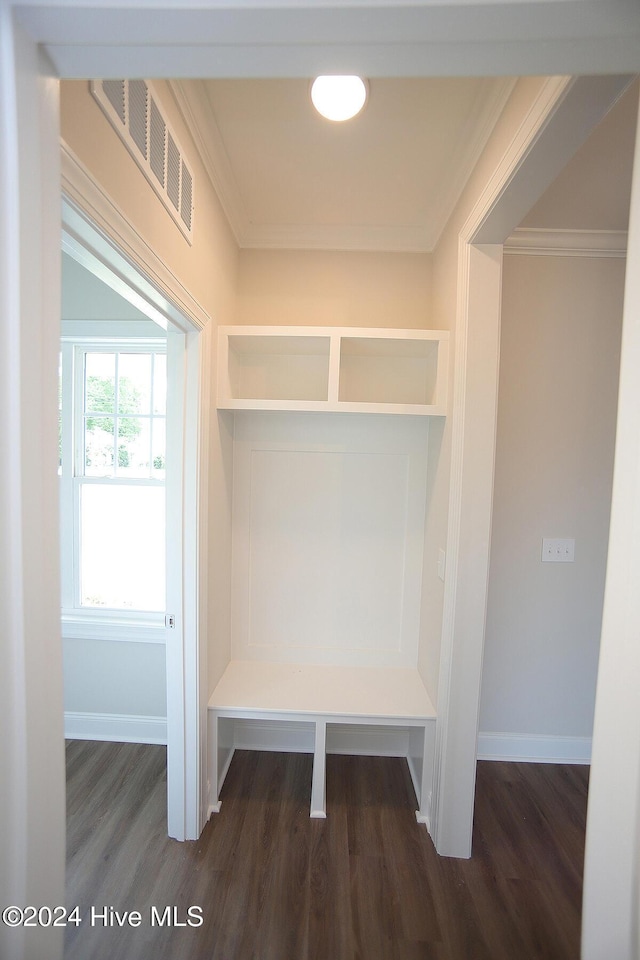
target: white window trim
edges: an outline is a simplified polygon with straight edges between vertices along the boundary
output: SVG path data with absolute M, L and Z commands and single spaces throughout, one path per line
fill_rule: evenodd
M 61 544 L 61 613 L 62 635 L 65 639 L 109 640 L 131 642 L 166 643 L 165 611 L 144 611 L 82 606 L 79 595 L 79 489 L 82 484 L 104 482 L 104 478 L 82 476 L 77 466 L 83 461 L 82 441 L 77 428 L 78 413 L 73 405 L 83 392 L 83 370 L 75 357 L 87 350 L 94 352 L 112 352 L 116 351 L 166 353 L 167 344 L 164 338 L 91 337 L 61 336 L 62 362 L 62 409 L 68 413 L 63 419 L 62 444 L 63 469 L 60 479 Z M 149 478 L 110 477 L 109 484 L 121 485 L 165 486 L 165 481 Z
M 120 619 L 116 615 L 118 611 L 102 610 L 88 616 L 63 611 L 61 619 L 63 639 L 105 640 L 131 642 L 144 642 L 165 644 L 166 640 L 165 619 L 163 614 L 151 615 L 157 617 L 156 621 L 146 620 L 135 621 L 129 616 Z

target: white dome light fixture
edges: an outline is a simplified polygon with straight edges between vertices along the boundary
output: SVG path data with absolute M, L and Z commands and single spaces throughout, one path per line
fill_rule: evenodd
M 327 119 L 337 122 L 341 122 L 355 117 L 363 108 L 367 99 L 368 91 L 368 85 L 361 77 L 352 75 L 325 75 L 316 78 L 311 87 L 311 98 L 314 106 L 319 113 Z

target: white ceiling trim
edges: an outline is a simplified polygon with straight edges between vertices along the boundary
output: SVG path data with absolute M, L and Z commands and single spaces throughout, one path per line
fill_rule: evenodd
M 627 242 L 627 231 L 554 229 L 534 228 L 517 228 L 505 242 L 504 253 L 515 255 L 552 256 L 602 258 L 626 258 Z
M 433 231 L 429 239 L 429 251 L 433 250 L 437 244 L 472 172 L 477 163 L 492 132 L 517 82 L 517 77 L 503 79 L 497 85 L 492 98 L 486 98 L 484 82 L 479 85 L 476 101 L 468 122 L 459 139 L 459 146 L 457 151 L 458 161 L 455 165 L 455 171 L 450 179 L 448 189 L 442 193 L 437 211 L 432 214 Z
M 429 252 L 432 240 L 425 228 L 415 226 L 351 225 L 347 226 L 259 224 L 251 223 L 245 207 L 213 112 L 203 84 L 197 81 L 186 85 L 181 81 L 170 81 L 169 85 L 184 120 L 193 138 L 238 244 L 243 249 L 302 249 L 356 251 Z
M 500 81 L 489 79 L 479 85 L 475 106 L 453 152 L 452 171 L 449 175 L 447 189 L 440 194 L 437 209 L 430 214 L 431 226 L 347 225 L 303 225 L 257 224 L 251 222 L 245 206 L 213 111 L 202 82 L 169 81 L 169 86 L 185 123 L 189 130 L 222 206 L 238 245 L 244 249 L 300 249 L 349 251 L 432 252 L 457 202 L 516 83 L 515 78 L 506 78 Z M 490 83 L 495 87 L 493 96 L 487 98 L 485 86 Z
M 34 5 L 32 0 L 12 0 L 20 20 L 34 40 L 45 46 L 61 77 L 160 77 L 307 76 L 330 72 L 353 72 L 369 76 L 492 76 L 578 74 L 637 71 L 639 62 L 640 8 L 636 0 L 451 0 L 445 3 L 428 0 L 365 0 L 336 4 L 334 0 L 192 0 L 188 9 L 176 0 L 138 0 L 124 7 L 121 0 L 47 0 Z M 339 5 L 339 34 L 336 38 L 336 9 Z
M 121 42 L 112 44 L 92 40 L 69 44 L 46 44 L 45 49 L 59 77 L 82 79 L 94 75 L 106 80 L 130 77 L 253 78 L 299 78 L 328 73 L 352 73 L 372 77 L 448 77 L 573 75 L 598 75 L 616 72 L 635 73 L 640 69 L 640 45 L 637 29 L 626 36 L 601 39 L 556 39 L 509 42 L 484 41 L 465 44 L 453 38 L 447 42 L 424 44 L 405 41 L 367 46 L 342 44 L 231 45 L 199 43 L 180 45 L 167 36 L 163 44 Z M 548 0 L 535 0 L 537 6 L 548 6 Z M 187 19 L 192 11 L 184 8 L 180 15 Z M 578 8 L 577 0 L 569 0 Z
M 328 226 L 311 225 L 305 226 L 268 225 L 264 226 L 253 225 L 242 240 L 241 247 L 249 249 L 295 249 L 372 252 L 431 252 L 430 239 L 425 228 L 418 226 L 386 226 L 364 225 Z
M 216 120 L 208 100 L 204 86 L 201 81 L 190 81 L 188 90 L 181 80 L 169 80 L 168 85 L 174 97 L 176 104 L 189 131 L 226 216 L 237 243 L 241 248 L 250 224 Z
M 145 305 L 155 307 L 159 314 L 184 332 L 194 329 L 204 329 L 211 318 L 206 311 L 150 246 L 118 206 L 107 194 L 88 169 L 62 139 L 61 142 L 61 176 L 63 196 L 63 223 L 67 236 L 67 250 L 78 260 L 78 243 L 87 254 L 83 264 L 137 308 L 146 313 Z M 110 268 L 104 272 L 96 265 L 101 262 Z M 129 296 L 133 290 L 134 300 Z M 114 279 L 121 281 L 114 285 Z

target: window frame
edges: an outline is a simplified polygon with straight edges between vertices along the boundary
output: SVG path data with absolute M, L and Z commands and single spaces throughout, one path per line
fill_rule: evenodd
M 123 486 L 146 486 L 166 489 L 166 478 L 138 478 L 123 476 L 85 476 L 84 423 L 85 358 L 87 353 L 135 353 L 168 355 L 166 337 L 123 337 L 63 335 L 61 341 L 61 460 L 59 470 L 60 483 L 61 609 L 62 637 L 70 639 L 97 639 L 165 643 L 166 637 L 165 622 L 166 610 L 156 611 L 87 606 L 80 603 L 81 489 L 86 484 L 105 484 Z

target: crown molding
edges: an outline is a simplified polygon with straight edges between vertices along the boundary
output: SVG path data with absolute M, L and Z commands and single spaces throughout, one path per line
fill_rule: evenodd
M 530 228 L 517 228 L 504 243 L 504 253 L 516 255 L 553 256 L 599 258 L 626 258 L 627 232 L 607 230 L 581 230 Z
M 448 188 L 442 193 L 432 218 L 433 228 L 417 225 L 306 225 L 256 224 L 251 222 L 243 202 L 224 143 L 203 83 L 199 81 L 168 80 L 169 87 L 220 201 L 237 243 L 241 249 L 293 249 L 378 252 L 432 252 L 495 125 L 516 83 L 512 77 L 501 80 L 485 80 L 467 125 L 460 135 L 459 148 L 454 152 L 457 158 Z M 495 84 L 494 96 L 486 100 L 486 82 Z
M 202 80 L 169 80 L 167 83 L 184 122 L 193 140 L 202 162 L 214 188 L 238 245 L 243 246 L 243 239 L 250 226 L 249 218 L 242 202 L 239 189 L 212 109 Z
M 169 86 L 184 121 L 193 139 L 240 249 L 293 249 L 378 252 L 432 252 L 495 125 L 517 81 L 509 78 L 498 83 L 493 97 L 487 102 L 482 99 L 481 118 L 477 123 L 478 111 L 472 111 L 467 129 L 460 138 L 461 148 L 449 188 L 443 191 L 433 218 L 434 227 L 410 225 L 293 225 L 252 223 L 244 206 L 228 155 L 203 83 L 199 81 L 169 81 Z M 627 234 L 622 231 L 517 228 L 505 242 L 504 253 L 517 255 L 625 258 Z
M 253 225 L 242 238 L 241 247 L 247 249 L 293 250 L 297 249 L 337 251 L 425 253 L 431 250 L 426 229 L 418 226 L 351 225 L 341 226 L 301 225 Z
M 482 83 L 467 122 L 459 138 L 455 155 L 458 159 L 450 178 L 448 189 L 443 191 L 432 216 L 433 226 L 428 248 L 430 252 L 435 248 L 460 197 L 517 82 L 515 76 L 501 79 L 485 79 Z M 492 83 L 494 87 L 493 96 L 487 99 L 485 95 L 487 83 Z
M 414 225 L 405 226 L 357 225 L 352 226 L 259 224 L 251 223 L 240 193 L 227 152 L 204 86 L 201 81 L 171 80 L 168 84 L 184 122 L 190 133 L 221 204 L 240 249 L 292 249 L 401 252 L 429 252 L 432 247 L 426 228 Z

